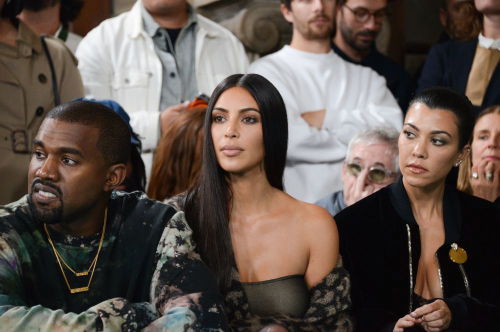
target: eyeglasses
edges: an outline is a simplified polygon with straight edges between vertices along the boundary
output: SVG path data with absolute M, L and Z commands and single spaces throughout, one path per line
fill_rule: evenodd
M 370 182 L 375 183 L 382 183 L 387 179 L 395 174 L 395 172 L 390 171 L 384 168 L 373 166 L 368 169 L 368 174 L 367 176 Z M 364 168 L 360 164 L 356 163 L 347 163 L 346 165 L 347 171 L 351 174 L 356 177 L 361 173 Z
M 358 8 L 353 9 L 346 5 L 342 5 L 350 11 L 351 11 L 355 18 L 359 23 L 365 23 L 369 20 L 371 16 L 373 16 L 376 22 L 380 23 L 384 20 L 387 15 L 387 9 L 385 8 L 375 11 L 370 11 L 369 9 L 361 7 L 356 7 Z

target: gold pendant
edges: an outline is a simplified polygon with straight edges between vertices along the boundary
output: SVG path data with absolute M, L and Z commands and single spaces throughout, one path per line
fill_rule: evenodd
M 89 289 L 88 285 L 87 287 L 74 288 L 70 288 L 70 293 L 73 294 L 78 293 L 85 292 L 89 290 Z
M 78 277 L 84 276 L 88 276 L 89 272 L 88 274 L 88 271 L 84 271 L 86 272 L 78 272 L 74 274 Z
M 465 263 L 467 260 L 467 255 L 466 251 L 462 248 L 458 247 L 457 243 L 453 243 L 449 252 L 449 256 L 450 258 L 454 263 L 461 264 Z

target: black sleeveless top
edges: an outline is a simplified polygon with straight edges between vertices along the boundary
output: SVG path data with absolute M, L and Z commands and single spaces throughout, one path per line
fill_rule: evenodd
M 247 297 L 249 305 L 249 309 L 251 313 L 262 317 L 278 315 L 285 315 L 295 317 L 303 317 L 309 305 L 309 292 L 303 275 L 292 275 L 264 281 L 256 282 L 241 283 Z

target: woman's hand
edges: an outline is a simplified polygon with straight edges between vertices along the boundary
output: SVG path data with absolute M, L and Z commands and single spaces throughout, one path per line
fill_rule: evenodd
M 422 306 L 418 308 L 410 314 L 414 319 L 416 319 L 427 332 L 438 332 L 444 330 L 448 328 L 451 322 L 451 312 L 448 306 L 444 301 L 439 299 L 431 303 Z
M 500 196 L 500 165 L 490 160 L 484 160 L 477 165 L 472 166 L 470 183 L 473 191 L 473 195 L 493 202 Z
M 288 332 L 288 330 L 284 327 L 280 325 L 276 324 L 270 324 L 261 329 L 259 332 Z
M 413 317 L 409 314 L 399 319 L 396 324 L 393 330 L 393 332 L 404 332 L 404 329 L 412 327 L 416 324 L 421 321 Z

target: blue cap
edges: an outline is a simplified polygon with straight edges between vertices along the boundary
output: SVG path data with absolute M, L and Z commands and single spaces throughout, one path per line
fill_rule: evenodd
M 130 124 L 130 117 L 126 111 L 122 107 L 119 103 L 113 100 L 109 99 L 105 99 L 99 100 L 88 98 L 78 98 L 73 101 L 85 101 L 98 103 L 107 107 L 111 109 L 121 117 L 123 121 L 127 124 L 131 133 L 131 143 L 136 146 L 140 146 L 140 142 L 136 136 L 139 136 L 133 134 L 133 130 Z

